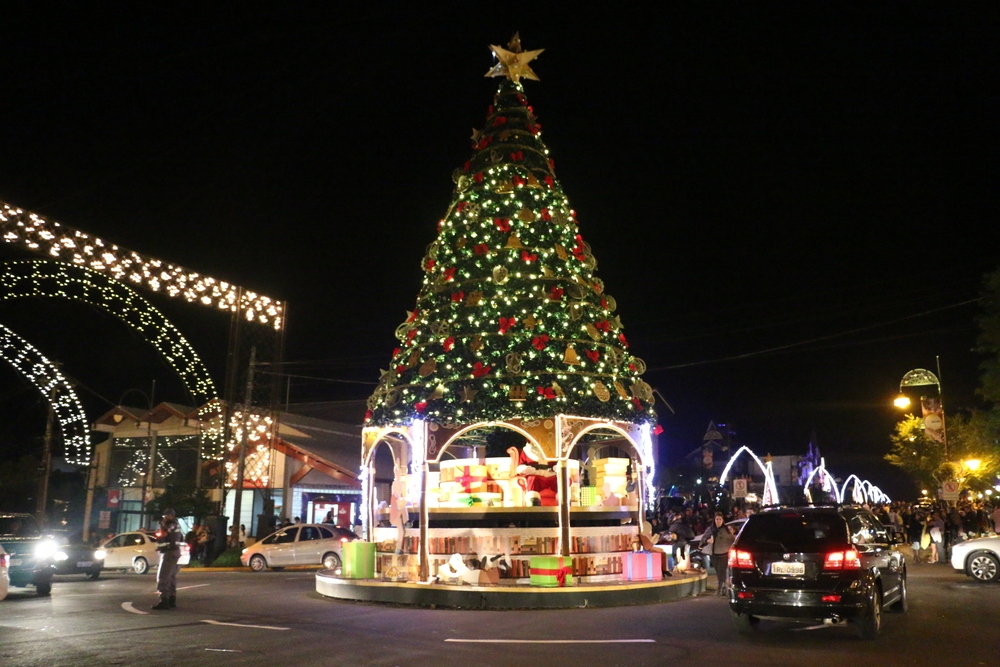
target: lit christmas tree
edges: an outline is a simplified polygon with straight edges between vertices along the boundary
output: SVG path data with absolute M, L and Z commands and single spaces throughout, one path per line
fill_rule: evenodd
M 516 34 L 507 49 L 491 46 L 499 61 L 486 76 L 504 76 L 487 115 L 484 129 L 473 131 L 473 157 L 453 175 L 455 195 L 421 264 L 425 275 L 415 308 L 395 331 L 400 343 L 369 402 L 365 425 L 405 425 L 415 418 L 442 424 L 468 424 L 515 419 L 535 419 L 564 414 L 635 423 L 655 422 L 652 388 L 640 378 L 646 364 L 631 354 L 613 299 L 596 273 L 597 262 L 579 231 L 575 214 L 555 175 L 554 163 L 541 137 L 541 126 L 525 96 L 521 79 L 537 79 L 529 64 L 542 50 L 523 52 Z

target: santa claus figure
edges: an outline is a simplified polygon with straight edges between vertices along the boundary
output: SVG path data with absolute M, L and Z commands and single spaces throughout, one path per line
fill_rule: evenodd
M 558 482 L 553 465 L 547 462 L 545 455 L 540 446 L 531 441 L 527 441 L 521 449 L 511 447 L 508 451 L 511 455 L 514 462 L 514 471 L 524 482 L 525 491 L 541 493 L 548 490 L 553 498 L 558 487 Z

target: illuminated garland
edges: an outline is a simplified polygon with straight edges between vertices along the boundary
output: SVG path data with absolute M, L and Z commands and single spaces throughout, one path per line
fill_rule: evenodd
M 9 363 L 39 391 L 51 405 L 60 429 L 64 446 L 64 458 L 71 464 L 84 465 L 90 462 L 91 451 L 88 433 L 89 427 L 86 416 L 78 397 L 58 368 L 33 346 L 5 326 L 0 325 L 0 357 Z
M 281 330 L 284 311 L 284 303 L 224 281 L 202 275 L 179 266 L 110 244 L 101 239 L 0 201 L 0 231 L 5 242 L 15 244 L 57 260 L 111 276 L 116 280 L 195 303 L 229 312 L 240 312 L 248 322 L 271 326 L 276 330 Z
M 83 267 L 53 261 L 39 260 L 4 261 L 0 282 L 0 300 L 11 300 L 23 298 L 59 298 L 80 301 L 99 308 L 118 318 L 154 346 L 167 362 L 178 374 L 196 404 L 205 405 L 217 396 L 215 386 L 206 368 L 191 345 L 166 317 L 149 302 L 124 283 Z M 210 429 L 207 433 L 206 457 L 216 457 L 221 451 L 220 429 Z
M 233 410 L 230 419 L 230 429 L 232 436 L 226 447 L 229 453 L 228 459 L 225 464 L 229 487 L 236 486 L 238 471 L 238 448 L 246 432 L 247 446 L 244 464 L 244 484 L 249 482 L 260 488 L 270 486 L 271 444 L 274 433 L 274 422 L 270 414 L 255 413 L 251 412 L 246 414 L 241 410 Z
M 654 422 L 652 388 L 640 378 L 646 364 L 630 354 L 615 300 L 604 292 L 604 283 L 594 274 L 598 263 L 578 230 L 576 216 L 555 177 L 554 164 L 541 138 L 541 128 L 519 82 L 504 79 L 489 110 L 484 129 L 473 133 L 473 157 L 454 174 L 455 196 L 422 261 L 424 278 L 415 309 L 395 331 L 400 343 L 368 404 L 367 425 L 407 424 L 417 417 L 431 422 L 459 424 L 515 418 L 538 418 L 567 413 L 635 423 Z
M 142 486 L 144 479 L 148 473 L 149 467 L 149 455 L 148 451 L 137 449 L 133 453 L 128 463 L 119 476 L 118 486 L 131 487 Z M 161 453 L 157 452 L 156 474 L 163 480 L 174 474 L 176 470 L 165 458 Z

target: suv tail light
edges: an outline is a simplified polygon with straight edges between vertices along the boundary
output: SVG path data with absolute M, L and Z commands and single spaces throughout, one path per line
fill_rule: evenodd
M 9 556 L 6 554 L 0 554 L 0 567 L 9 567 Z
M 750 552 L 742 550 L 730 549 L 728 556 L 728 567 L 732 569 L 753 569 L 755 565 L 753 558 Z
M 843 551 L 835 551 L 826 554 L 823 567 L 824 570 L 857 570 L 861 568 L 861 563 L 858 551 L 853 547 Z

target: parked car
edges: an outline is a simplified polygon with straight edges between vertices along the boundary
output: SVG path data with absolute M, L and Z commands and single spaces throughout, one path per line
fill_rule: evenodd
M 95 557 L 96 548 L 72 537 L 67 531 L 61 530 L 46 531 L 46 536 L 54 540 L 57 546 L 57 551 L 54 575 L 70 575 L 83 574 L 92 579 L 97 579 L 103 567 L 103 561 Z
M 0 600 L 5 599 L 8 593 L 9 586 L 8 565 L 8 557 L 1 545 L 0 547 Z
M 954 569 L 971 577 L 975 581 L 981 583 L 994 582 L 1000 580 L 1000 535 L 974 538 L 952 545 L 951 565 Z
M 326 568 L 335 570 L 341 567 L 342 543 L 360 539 L 358 535 L 349 530 L 326 524 L 299 524 L 280 529 L 256 543 L 243 549 L 240 558 L 243 565 L 256 572 L 260 572 L 267 568 L 278 570 L 290 565 L 322 565 Z
M 50 594 L 55 560 L 58 550 L 54 540 L 44 538 L 33 516 L 25 513 L 0 512 L 0 545 L 7 555 L 9 585 L 17 587 L 34 586 L 38 595 L 44 596 Z
M 730 608 L 733 622 L 742 633 L 755 630 L 761 618 L 822 622 L 835 625 L 853 623 L 862 638 L 873 639 L 880 634 L 884 609 L 901 612 L 907 610 L 906 563 L 886 529 L 870 511 L 858 506 L 832 506 L 828 507 L 776 508 L 762 511 L 748 518 L 729 553 Z
M 106 541 L 94 554 L 94 559 L 103 561 L 103 570 L 131 570 L 138 574 L 145 574 L 150 568 L 159 564 L 159 553 L 156 548 L 156 534 L 144 531 L 137 531 L 119 534 Z M 181 543 L 181 555 L 179 565 L 187 565 L 190 561 L 190 551 L 187 543 Z

